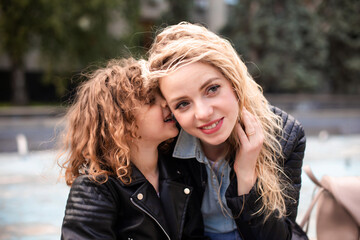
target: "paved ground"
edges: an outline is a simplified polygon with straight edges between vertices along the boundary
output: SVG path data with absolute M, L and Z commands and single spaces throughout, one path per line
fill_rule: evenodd
M 59 231 L 61 224 L 65 204 L 69 188 L 61 181 L 58 182 L 58 174 L 59 170 L 55 163 L 55 153 L 48 151 L 41 152 L 33 152 L 25 157 L 20 156 L 15 153 L 0 154 L 0 219 L 0 239 L 59 239 Z
M 58 130 L 62 129 L 61 120 L 64 113 L 64 108 L 47 106 L 45 107 L 18 107 L 0 108 L 0 152 L 16 152 L 18 148 L 16 139 L 19 134 L 25 135 L 28 145 L 29 152 L 30 151 L 49 150 L 55 145 L 54 137 L 58 134 Z
M 46 240 L 59 239 L 60 235 L 60 229 L 69 188 L 65 185 L 63 181 L 58 181 L 58 175 L 59 169 L 55 163 L 55 153 L 51 151 L 42 151 L 38 152 L 32 152 L 26 157 L 13 153 L 0 153 L 0 239 L 21 239 L 28 240 L 42 239 Z M 319 178 L 325 174 L 338 176 L 351 175 L 360 175 L 360 135 L 334 136 L 329 136 L 327 139 L 324 134 L 321 138 L 309 136 L 304 164 L 309 164 L 312 168 L 314 172 Z M 307 176 L 303 176 L 303 186 L 301 194 L 298 220 L 302 219 L 303 214 L 310 202 L 313 186 Z M 314 225 L 310 229 L 310 236 L 314 237 Z M 316 222 L 312 220 L 312 225 Z

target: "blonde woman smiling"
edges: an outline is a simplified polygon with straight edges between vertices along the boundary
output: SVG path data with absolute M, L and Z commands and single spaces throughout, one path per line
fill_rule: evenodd
M 245 66 L 229 42 L 201 26 L 188 23 L 181 23 L 166 28 L 157 35 L 149 53 L 148 61 L 150 78 L 149 85 L 159 87 L 176 119 L 182 128 L 173 151 L 173 156 L 186 163 L 189 173 L 188 177 L 194 179 L 199 200 L 197 206 L 201 208 L 206 235 L 213 239 L 291 239 L 294 232 L 301 181 L 301 169 L 305 146 L 305 138 L 303 128 L 294 118 L 277 108 L 270 106 L 265 98 L 259 85 L 252 79 Z

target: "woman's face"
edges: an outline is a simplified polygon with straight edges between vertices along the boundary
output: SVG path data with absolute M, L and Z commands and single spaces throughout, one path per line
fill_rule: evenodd
M 171 111 L 170 111 L 164 98 L 157 93 L 154 97 L 149 103 L 142 105 L 136 114 L 136 122 L 138 127 L 137 134 L 141 137 L 140 140 L 143 143 L 147 142 L 151 144 L 157 144 L 157 145 L 166 140 L 174 137 L 178 135 L 178 130 L 176 124 L 171 115 Z
M 172 73 L 161 79 L 159 83 L 161 91 L 168 103 L 171 110 L 174 114 L 176 119 L 185 131 L 201 140 L 203 144 L 215 146 L 222 144 L 228 139 L 237 121 L 239 113 L 238 100 L 229 81 L 213 66 L 200 62 L 196 62 L 180 68 Z

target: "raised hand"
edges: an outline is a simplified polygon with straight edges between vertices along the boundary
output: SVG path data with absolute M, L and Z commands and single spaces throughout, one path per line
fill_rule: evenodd
M 237 124 L 236 129 L 241 144 L 239 148 L 236 153 L 234 165 L 234 170 L 236 174 L 237 178 L 238 186 L 238 196 L 249 193 L 256 181 L 257 177 L 255 169 L 259 154 L 263 145 L 264 137 L 263 131 L 261 126 L 259 122 L 254 115 L 244 108 L 243 107 L 242 114 L 243 123 L 245 130 L 241 127 L 240 123 Z

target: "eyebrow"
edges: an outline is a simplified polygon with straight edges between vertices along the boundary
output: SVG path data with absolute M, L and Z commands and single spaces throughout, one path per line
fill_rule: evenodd
M 203 89 L 212 82 L 221 78 L 217 77 L 213 77 L 207 80 L 200 86 L 199 90 L 202 90 Z M 170 102 L 169 100 L 169 104 L 172 104 L 180 101 L 187 98 L 186 96 L 182 96 L 177 98 L 171 100 Z
M 204 81 L 206 82 L 202 84 L 199 89 L 200 90 L 204 89 L 204 88 L 212 82 L 221 78 L 218 77 L 213 77 L 211 78 L 206 81 Z
M 182 96 L 177 98 L 176 98 L 169 101 L 168 104 L 173 105 L 171 104 L 175 104 L 180 101 L 187 98 L 185 97 L 187 96 Z

